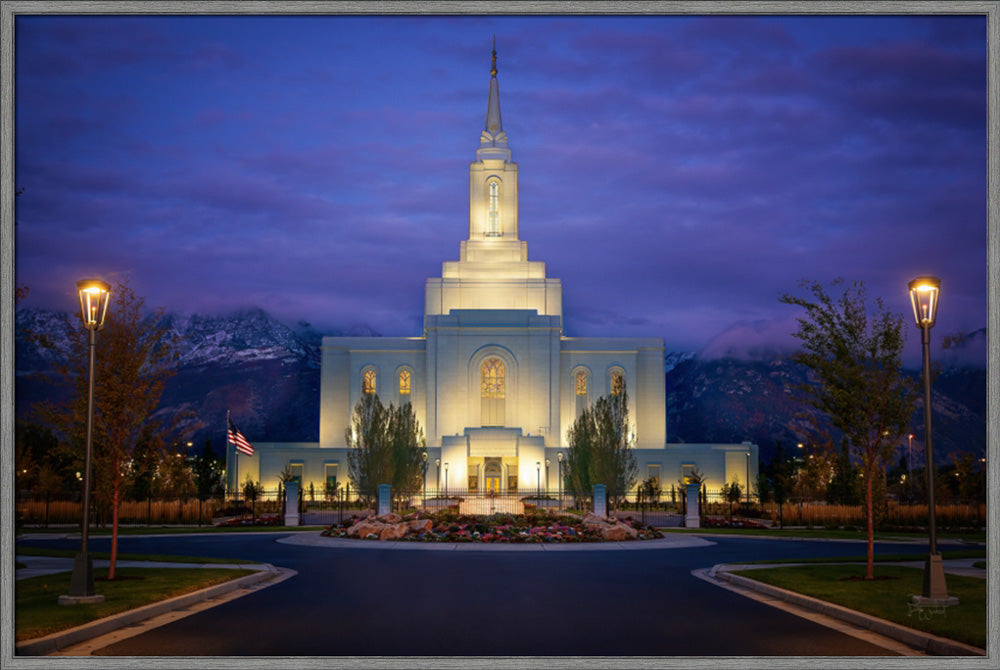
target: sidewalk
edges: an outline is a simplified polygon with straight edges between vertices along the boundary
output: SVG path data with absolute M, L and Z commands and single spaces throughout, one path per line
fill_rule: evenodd
M 709 569 L 694 570 L 691 574 L 706 581 L 827 626 L 840 629 L 844 632 L 898 652 L 903 648 L 898 643 L 918 652 L 939 656 L 986 656 L 986 651 L 973 646 L 915 629 L 871 615 L 732 573 L 736 571 L 771 568 L 790 567 L 797 565 L 845 565 L 842 563 L 783 563 L 779 564 L 718 564 Z M 945 573 L 986 579 L 988 571 L 971 566 L 984 558 L 943 560 Z M 923 561 L 906 561 L 880 564 L 923 568 Z M 896 641 L 895 645 L 878 641 L 878 637 Z
M 18 580 L 48 574 L 72 571 L 74 559 L 70 558 L 35 556 L 22 556 L 18 555 L 15 562 L 24 563 L 26 567 L 16 569 L 15 578 Z M 254 563 L 225 564 L 219 563 L 184 563 L 120 560 L 116 562 L 117 567 L 166 568 L 213 568 L 246 569 L 258 571 L 266 570 L 270 567 L 266 564 Z M 93 567 L 109 567 L 110 560 L 93 560 Z

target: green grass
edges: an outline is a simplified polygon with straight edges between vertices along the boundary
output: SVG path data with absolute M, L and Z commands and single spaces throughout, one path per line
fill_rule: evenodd
M 974 562 L 973 567 L 985 570 L 987 569 L 987 562 L 985 561 L 979 561 L 975 563 Z
M 167 555 L 133 554 L 119 553 L 117 559 L 123 561 L 153 561 L 183 563 L 210 564 L 214 563 L 227 564 L 254 563 L 255 562 L 241 559 L 194 557 Z M 23 556 L 40 556 L 73 558 L 79 553 L 77 549 L 70 550 L 29 547 L 17 547 L 15 554 Z M 88 552 L 92 559 L 101 559 L 110 560 L 110 552 Z
M 747 528 L 691 528 L 663 527 L 657 529 L 664 532 L 698 534 L 732 535 L 812 538 L 866 540 L 866 532 L 862 530 L 830 530 L 823 528 L 786 527 L 784 528 L 767 528 L 763 529 Z M 927 533 L 887 532 L 876 532 L 875 541 L 908 540 L 926 540 Z M 985 532 L 939 533 L 937 535 L 938 539 L 955 539 L 967 542 L 986 542 Z
M 241 526 L 223 527 L 205 526 L 201 527 L 193 526 L 162 526 L 142 527 L 130 526 L 119 528 L 119 535 L 151 535 L 219 533 L 273 532 L 278 533 L 300 531 L 322 531 L 327 526 Z M 79 534 L 79 527 L 21 528 L 18 533 L 27 535 L 32 533 L 47 534 L 62 532 L 69 534 Z M 89 536 L 111 536 L 113 531 L 109 528 L 91 528 Z
M 828 565 L 746 570 L 735 573 L 749 578 L 840 605 L 910 627 L 985 649 L 987 637 L 987 585 L 984 579 L 947 575 L 948 595 L 959 597 L 960 605 L 947 608 L 945 615 L 934 615 L 928 620 L 922 620 L 915 614 L 909 615 L 907 605 L 912 595 L 922 593 L 923 569 L 898 566 L 878 566 L 875 572 L 876 580 L 868 581 L 848 579 L 854 577 L 864 577 L 865 565 Z
M 19 580 L 15 584 L 15 625 L 16 641 L 20 642 L 78 626 L 95 620 L 190 592 L 252 573 L 252 571 L 239 569 L 165 568 L 156 569 L 138 568 L 119 568 L 114 582 L 99 581 L 107 576 L 107 569 L 95 569 L 95 592 L 105 596 L 105 601 L 98 604 L 58 605 L 58 596 L 68 594 L 71 574 L 67 572 Z
M 748 561 L 743 563 L 750 564 L 812 563 L 856 563 L 867 561 L 867 555 L 854 555 L 856 556 L 832 557 L 818 557 L 787 559 L 779 559 Z M 986 549 L 941 551 L 942 559 L 960 559 L 986 557 Z M 878 554 L 874 558 L 875 562 L 923 561 L 927 554 Z

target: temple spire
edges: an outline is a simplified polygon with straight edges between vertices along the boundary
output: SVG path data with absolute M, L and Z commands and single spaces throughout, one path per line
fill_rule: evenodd
M 507 138 L 502 126 L 499 95 L 499 86 L 497 78 L 496 49 L 496 41 L 494 36 L 491 60 L 490 81 L 487 117 L 485 127 L 481 137 L 480 158 L 485 157 L 484 150 L 491 154 L 490 157 L 501 157 L 509 160 L 509 151 L 507 147 Z

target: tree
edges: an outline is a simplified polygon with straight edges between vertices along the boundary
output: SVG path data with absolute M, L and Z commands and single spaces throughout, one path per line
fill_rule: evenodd
M 144 430 L 158 440 L 166 427 L 153 417 L 167 379 L 174 373 L 174 365 L 179 349 L 179 342 L 162 319 L 162 310 L 151 312 L 144 310 L 144 299 L 136 295 L 126 282 L 118 282 L 113 289 L 105 327 L 98 336 L 95 359 L 93 432 L 95 492 L 111 505 L 113 520 L 111 551 L 108 580 L 114 579 L 117 557 L 119 508 L 128 480 L 131 455 L 143 438 Z M 46 400 L 37 409 L 63 442 L 76 450 L 81 460 L 85 445 L 88 386 L 89 332 L 82 327 L 75 330 L 72 345 L 73 356 L 68 363 L 56 366 L 60 377 L 76 391 L 64 406 Z
M 722 487 L 723 497 L 729 502 L 729 524 L 732 525 L 733 504 L 740 501 L 742 494 L 742 488 L 737 480 L 735 479 Z
M 356 406 L 351 421 L 351 426 L 345 431 L 345 440 L 350 450 L 348 454 L 349 477 L 363 497 L 374 499 L 379 485 L 390 484 L 394 497 L 399 499 L 408 497 L 419 491 L 422 483 L 424 440 L 423 433 L 410 402 L 398 407 L 383 405 L 376 394 L 364 394 Z
M 832 504 L 849 505 L 856 505 L 860 503 L 858 492 L 858 479 L 856 470 L 851 461 L 848 441 L 845 437 L 841 442 L 840 451 L 834 462 L 833 474 L 827 489 L 827 502 Z
M 868 547 L 866 579 L 874 579 L 874 532 L 873 483 L 906 430 L 913 412 L 915 391 L 912 381 L 901 372 L 900 358 L 905 338 L 902 316 L 887 310 L 881 299 L 876 299 L 872 308 L 867 303 L 867 295 L 863 284 L 857 281 L 834 300 L 819 282 L 804 280 L 799 284 L 809 295 L 803 297 L 784 293 L 779 301 L 804 309 L 805 315 L 797 319 L 798 329 L 793 335 L 802 342 L 802 348 L 794 356 L 795 361 L 808 367 L 815 376 L 815 383 L 801 387 L 805 402 L 828 417 L 833 425 L 841 431 L 861 461 L 864 477 Z M 840 287 L 844 280 L 836 279 L 831 286 Z
M 580 494 L 587 495 L 595 484 L 605 484 L 609 503 L 615 508 L 637 480 L 637 467 L 633 451 L 634 435 L 629 426 L 627 389 L 623 383 L 618 393 L 600 397 L 593 406 L 585 409 L 569 429 L 567 438 L 568 446 L 565 470 L 567 481 Z

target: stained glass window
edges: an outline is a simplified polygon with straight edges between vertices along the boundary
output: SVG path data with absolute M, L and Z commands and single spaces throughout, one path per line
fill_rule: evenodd
M 402 370 L 399 374 L 399 395 L 410 395 L 410 372 L 407 370 Z
M 499 236 L 499 184 L 496 180 L 489 183 L 489 202 L 488 225 L 487 236 Z
M 611 394 L 618 395 L 622 392 L 624 383 L 623 374 L 619 371 L 616 370 L 611 372 L 610 385 Z
M 491 358 L 483 362 L 481 369 L 481 396 L 488 398 L 504 398 L 505 380 L 505 368 L 503 362 L 497 358 Z
M 370 368 L 365 371 L 363 377 L 363 394 L 376 394 L 376 373 L 374 369 Z
M 576 375 L 576 395 L 581 396 L 587 395 L 588 391 L 587 374 L 583 371 L 578 371 Z

